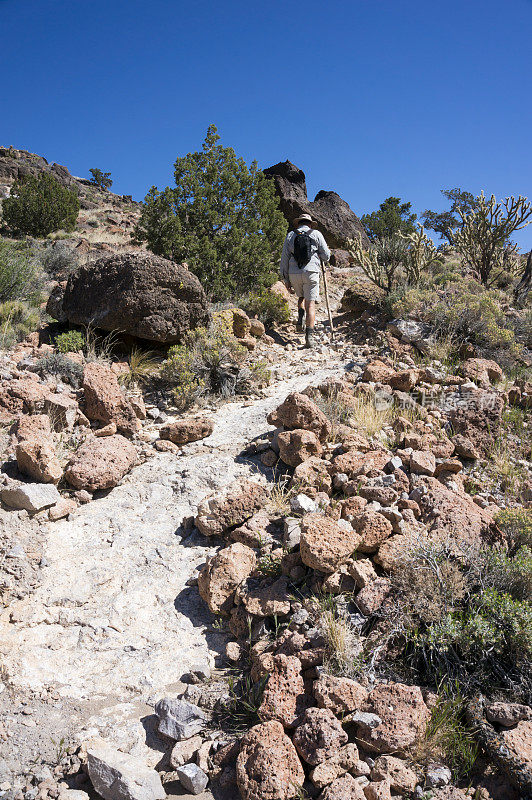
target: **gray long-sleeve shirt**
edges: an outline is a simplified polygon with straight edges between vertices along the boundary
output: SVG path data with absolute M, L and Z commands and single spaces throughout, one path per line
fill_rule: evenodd
M 320 273 L 320 261 L 327 262 L 330 257 L 330 251 L 322 234 L 316 230 L 312 230 L 308 225 L 301 225 L 294 231 L 290 231 L 285 240 L 281 256 L 280 271 L 282 279 L 286 281 L 290 273 L 298 273 L 302 272 L 315 273 Z M 293 244 L 296 234 L 301 232 L 309 233 L 312 241 L 312 254 L 309 262 L 305 267 L 299 268 L 293 254 Z

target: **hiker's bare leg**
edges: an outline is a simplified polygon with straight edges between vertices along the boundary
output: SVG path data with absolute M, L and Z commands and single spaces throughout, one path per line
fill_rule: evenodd
M 315 300 L 305 300 L 304 302 L 306 314 L 306 328 L 314 328 L 315 324 Z
M 304 328 L 303 329 L 304 313 L 305 315 L 304 304 L 305 302 L 303 296 L 298 299 L 298 319 L 296 327 L 298 331 L 302 332 Z

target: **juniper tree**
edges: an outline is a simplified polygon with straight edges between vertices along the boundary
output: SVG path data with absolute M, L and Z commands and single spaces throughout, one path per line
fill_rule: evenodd
M 113 183 L 110 172 L 104 172 L 98 168 L 91 168 L 90 170 L 91 176 L 90 183 L 100 188 L 105 191 L 109 189 Z
M 152 187 L 146 196 L 142 213 L 134 234 L 136 243 L 146 242 L 153 252 L 178 262 L 186 261 L 189 267 L 199 278 L 213 299 L 224 300 L 263 286 L 272 280 L 286 228 L 285 220 L 278 208 L 278 201 L 274 193 L 274 185 L 259 169 L 255 161 L 248 166 L 242 158 L 237 157 L 233 149 L 221 146 L 215 125 L 210 125 L 201 151 L 177 158 L 174 168 L 175 187 L 162 190 Z
M 411 203 L 407 202 L 401 203 L 401 198 L 395 197 L 389 197 L 382 203 L 377 211 L 361 216 L 361 222 L 371 242 L 375 242 L 402 234 L 407 235 L 414 232 L 414 224 L 417 218 L 416 214 L 411 212 Z
M 468 213 L 474 210 L 477 205 L 477 200 L 474 195 L 459 188 L 441 190 L 441 192 L 447 199 L 452 200 L 451 207 L 448 211 L 438 212 L 427 210 L 421 215 L 425 227 L 434 231 L 444 238 L 452 245 L 455 231 L 461 227 L 462 221 L 459 212 Z
M 75 226 L 80 206 L 76 192 L 62 186 L 52 175 L 43 172 L 36 176 L 29 176 L 16 180 L 12 186 L 10 196 L 3 201 L 2 215 L 4 223 L 16 234 L 25 234 L 36 237 L 45 237 L 50 233 L 59 229 L 72 230 Z

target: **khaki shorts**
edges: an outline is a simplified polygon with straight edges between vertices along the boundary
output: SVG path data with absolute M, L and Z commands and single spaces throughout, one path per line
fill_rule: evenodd
M 320 282 L 319 273 L 313 272 L 307 272 L 303 270 L 297 273 L 289 273 L 289 279 L 290 283 L 295 293 L 298 298 L 303 298 L 307 301 L 319 301 L 319 296 Z

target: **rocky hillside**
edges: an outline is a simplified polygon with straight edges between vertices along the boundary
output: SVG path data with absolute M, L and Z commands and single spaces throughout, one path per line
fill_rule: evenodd
M 0 204 L 2 199 L 9 196 L 11 186 L 18 178 L 43 172 L 51 174 L 62 185 L 69 188 L 75 188 L 79 196 L 81 208 L 75 232 L 68 235 L 68 246 L 80 256 L 85 257 L 89 254 L 98 254 L 109 251 L 115 251 L 130 247 L 130 236 L 139 217 L 141 204 L 134 201 L 128 196 L 115 194 L 110 191 L 105 191 L 91 184 L 89 180 L 72 176 L 66 167 L 55 163 L 49 164 L 45 157 L 10 147 L 0 147 Z
M 486 288 L 465 270 L 453 251 L 432 260 L 419 281 L 386 291 L 349 266 L 328 272 L 334 335 L 323 303 L 318 304 L 317 348 L 306 351 L 294 325 L 296 302 L 282 282 L 223 306 L 210 305 L 199 279 L 186 267 L 126 245 L 137 205 L 91 186 L 37 156 L 10 149 L 0 153 L 5 195 L 20 170 L 49 170 L 80 191 L 83 209 L 73 241 L 91 256 L 55 286 L 32 333 L 20 327 L 24 303 L 9 300 L 5 319 L 17 336 L 0 349 L 0 800 L 162 800 L 170 796 L 207 800 L 516 800 L 532 796 L 532 482 L 530 309 L 515 305 L 510 284 Z M 286 219 L 309 208 L 342 259 L 342 245 L 361 228 L 357 217 L 334 192 L 307 201 L 304 174 L 288 162 L 270 169 Z

